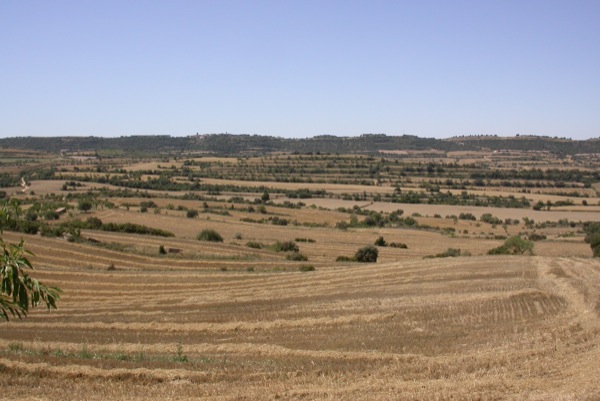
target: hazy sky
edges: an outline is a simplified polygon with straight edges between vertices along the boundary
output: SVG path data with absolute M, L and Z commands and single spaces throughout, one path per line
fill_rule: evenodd
M 0 137 L 77 135 L 112 136 L 150 134 L 183 135 L 226 132 L 293 137 L 305 137 L 323 134 L 349 136 L 365 133 L 408 134 L 429 137 L 482 134 L 513 135 L 518 133 L 583 139 L 600 136 L 600 0 L 570 0 L 382 1 L 285 0 L 267 1 L 37 0 L 1 0 L 0 9 Z

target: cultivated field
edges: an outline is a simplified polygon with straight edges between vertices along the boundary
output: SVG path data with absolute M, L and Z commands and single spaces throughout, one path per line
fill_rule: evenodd
M 14 243 L 24 239 L 36 269 L 31 275 L 64 291 L 57 310 L 34 309 L 26 319 L 0 323 L 0 399 L 57 400 L 272 400 L 599 400 L 600 388 L 600 263 L 585 240 L 584 221 L 600 221 L 599 199 L 594 188 L 595 171 L 554 161 L 561 169 L 530 173 L 531 163 L 521 154 L 496 156 L 498 170 L 516 168 L 521 178 L 479 178 L 487 170 L 476 166 L 489 154 L 441 155 L 439 159 L 420 159 L 416 153 L 406 160 L 345 156 L 283 155 L 260 158 L 224 158 L 105 160 L 30 155 L 26 152 L 5 151 L 16 158 L 0 165 L 9 175 L 4 177 L 6 197 L 20 200 L 24 219 L 18 230 L 3 230 L 4 241 Z M 533 239 L 533 255 L 487 255 L 513 235 Z M 359 248 L 373 244 L 380 236 L 388 243 L 378 247 L 377 263 L 358 263 L 350 260 Z M 25 177 L 26 190 L 13 172 L 27 160 L 27 166 L 54 166 L 52 172 L 39 170 Z M 208 228 L 220 233 L 221 242 L 198 241 L 197 234 Z M 297 252 L 280 250 L 282 242 L 294 242 Z M 285 166 L 291 169 L 285 182 Z

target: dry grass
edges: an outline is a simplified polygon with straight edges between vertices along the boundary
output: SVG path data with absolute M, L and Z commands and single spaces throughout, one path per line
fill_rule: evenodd
M 4 398 L 57 399 L 67 390 L 71 399 L 91 400 L 100 399 L 318 399 L 593 399 L 599 395 L 600 343 L 597 304 L 600 300 L 600 265 L 588 258 L 486 257 L 420 261 L 323 269 L 310 273 L 167 272 L 83 271 L 66 269 L 37 272 L 40 278 L 63 287 L 65 294 L 58 312 L 35 311 L 27 320 L 0 325 L 0 376 Z

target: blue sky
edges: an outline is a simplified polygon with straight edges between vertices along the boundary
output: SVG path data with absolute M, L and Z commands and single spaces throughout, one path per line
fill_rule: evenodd
M 365 133 L 408 134 L 424 137 L 489 134 L 501 135 L 530 134 L 584 139 L 600 136 L 600 1 L 507 0 L 499 1 L 362 1 L 304 0 L 252 1 L 52 0 L 3 0 L 0 6 L 0 137 L 79 135 L 109 136 L 158 134 L 175 136 L 223 132 L 294 137 L 321 135 L 355 136 Z

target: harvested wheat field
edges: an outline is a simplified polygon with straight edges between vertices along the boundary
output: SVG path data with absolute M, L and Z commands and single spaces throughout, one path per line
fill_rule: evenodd
M 24 240 L 34 268 L 33 277 L 63 290 L 57 310 L 34 309 L 26 319 L 0 323 L 0 399 L 63 400 L 600 400 L 600 262 L 589 232 L 600 219 L 600 198 L 594 189 L 600 176 L 582 161 L 556 160 L 556 169 L 535 169 L 537 161 L 517 152 L 506 161 L 486 158 L 461 164 L 458 156 L 411 155 L 411 159 L 335 154 L 275 154 L 258 157 L 189 157 L 181 154 L 139 158 L 91 158 L 53 154 L 32 161 L 43 167 L 52 162 L 53 170 L 16 174 L 30 156 L 3 159 L 0 196 L 20 204 L 15 213 L 0 223 L 1 238 L 12 245 Z M 366 260 L 358 256 L 365 249 L 376 258 Z M 519 249 L 506 248 L 516 238 Z
M 25 320 L 0 324 L 2 399 L 71 399 L 75 400 L 172 399 L 242 400 L 269 399 L 370 400 L 488 399 L 575 400 L 599 399 L 600 393 L 600 262 L 584 258 L 550 258 L 535 256 L 475 256 L 468 258 L 435 259 L 332 267 L 310 272 L 273 273 L 216 271 L 119 271 L 66 269 L 39 270 L 36 275 L 46 283 L 59 285 L 65 292 L 57 311 L 36 310 Z

